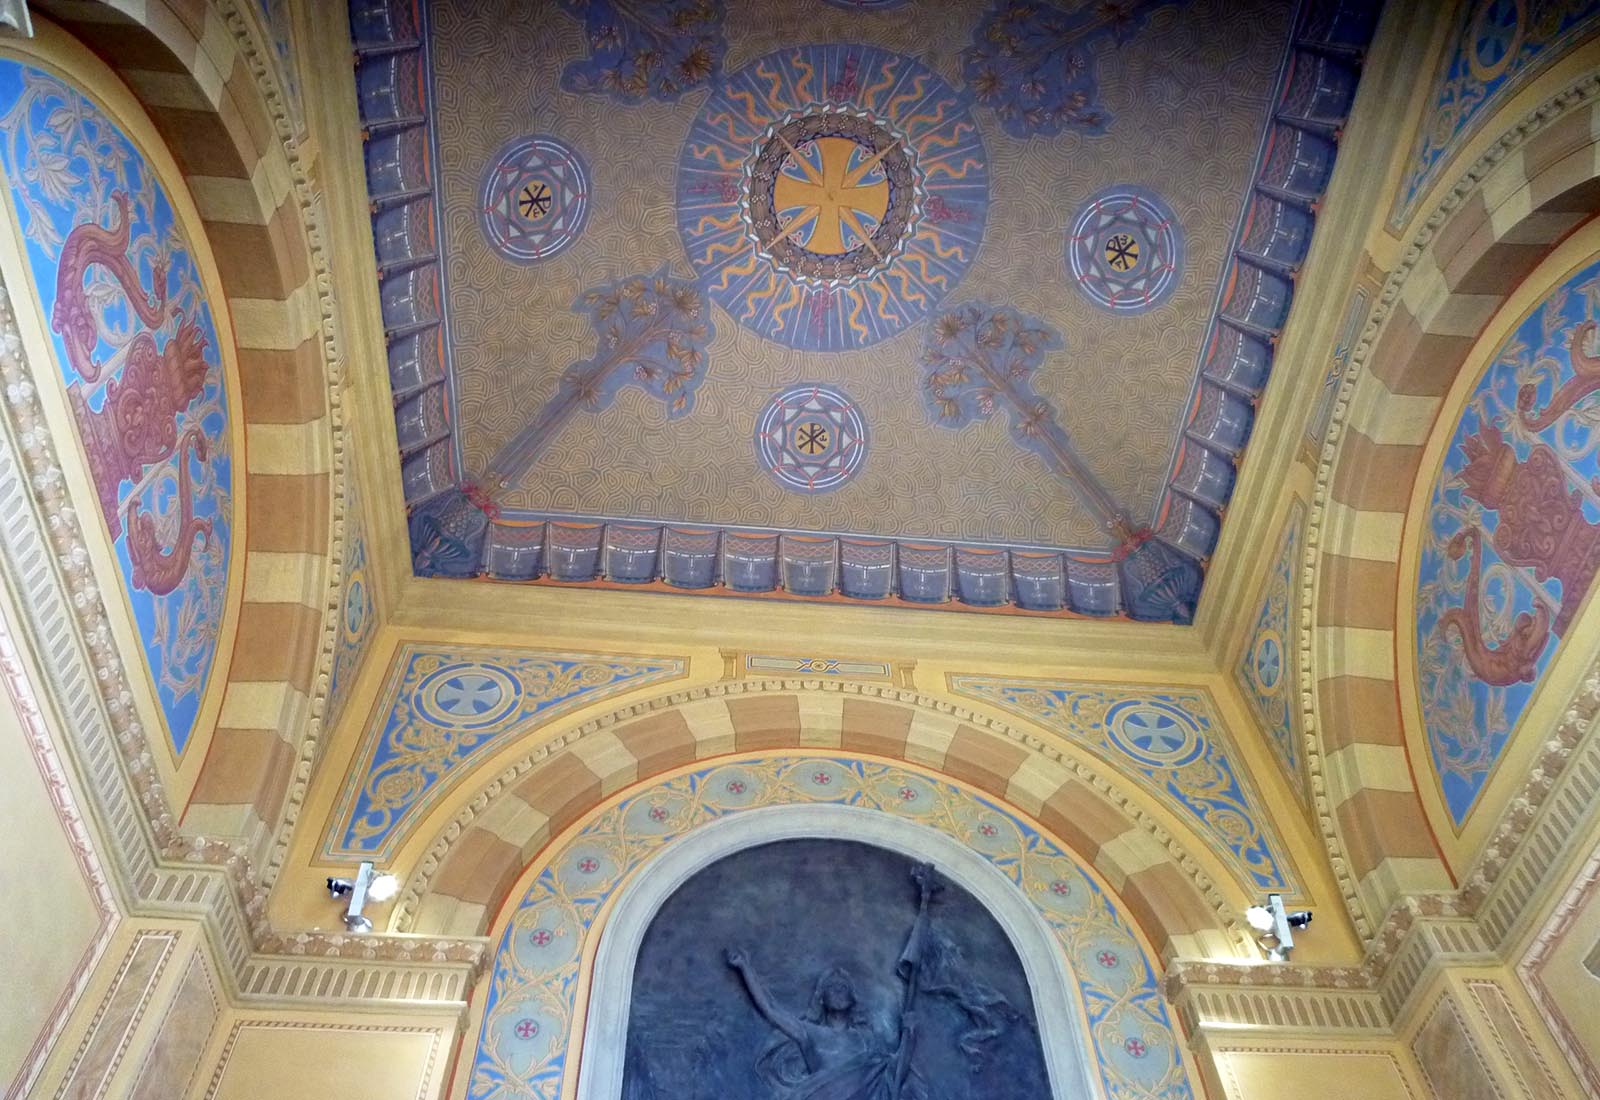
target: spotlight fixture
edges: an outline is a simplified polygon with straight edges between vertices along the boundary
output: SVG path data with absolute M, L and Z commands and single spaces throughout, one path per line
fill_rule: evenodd
M 355 932 L 371 932 L 372 921 L 362 913 L 367 901 L 382 902 L 393 898 L 399 890 L 399 879 L 393 874 L 376 872 L 373 862 L 362 862 L 354 879 L 331 877 L 325 879 L 330 895 L 333 899 L 349 898 L 343 920 L 348 931 Z
M 1294 945 L 1293 931 L 1303 929 L 1311 923 L 1313 915 L 1310 911 L 1286 912 L 1280 893 L 1269 894 L 1265 904 L 1249 907 L 1244 914 L 1250 926 L 1260 934 L 1256 941 L 1271 962 L 1283 962 L 1288 960 Z

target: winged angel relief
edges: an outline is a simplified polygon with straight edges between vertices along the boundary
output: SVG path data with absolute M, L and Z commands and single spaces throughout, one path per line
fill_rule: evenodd
M 212 318 L 173 207 L 140 152 L 94 104 L 53 76 L 18 64 L 0 71 L 4 165 L 27 236 L 29 257 L 107 530 L 118 549 L 147 648 L 159 648 L 163 693 L 169 702 L 199 693 L 214 649 L 226 571 L 231 470 L 220 363 Z
M 1595 318 L 1600 309 L 1600 264 L 1571 278 L 1517 328 L 1480 383 L 1457 429 L 1431 502 L 1421 563 L 1418 610 L 1419 673 L 1430 741 L 1448 802 L 1458 822 L 1464 817 L 1560 640 L 1567 632 L 1600 566 L 1600 337 Z

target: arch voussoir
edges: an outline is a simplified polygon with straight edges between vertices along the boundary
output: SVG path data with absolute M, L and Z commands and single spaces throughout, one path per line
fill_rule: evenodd
M 1002 732 L 992 720 L 905 691 L 849 686 L 740 682 L 633 707 L 545 746 L 485 785 L 437 838 L 408 882 L 391 919 L 397 930 L 438 935 L 482 935 L 493 923 L 519 876 L 557 837 L 609 803 L 614 796 L 694 763 L 722 757 L 840 755 L 892 760 L 975 789 L 1032 819 L 1058 842 L 1095 866 L 1122 895 L 1153 944 L 1170 955 L 1231 955 L 1240 935 L 1233 909 L 1180 844 L 1075 761 L 1046 755 L 1023 736 Z
M 244 589 L 220 716 L 183 819 L 187 831 L 241 838 L 257 855 L 269 840 L 291 796 L 304 739 L 315 729 L 314 699 L 325 684 L 332 643 L 330 617 L 341 505 L 337 405 L 329 396 L 338 371 L 311 227 L 310 195 L 283 122 L 282 94 L 243 15 L 231 3 L 173 0 L 88 4 L 37 0 L 36 9 L 102 58 L 132 90 L 173 157 L 193 198 L 231 316 L 240 385 L 235 413 L 243 422 L 247 447 L 234 477 L 242 472 Z
M 1395 621 L 1399 592 L 1410 579 L 1399 574 L 1407 514 L 1435 418 L 1484 329 L 1519 285 L 1575 228 L 1600 211 L 1600 149 L 1595 138 L 1600 80 L 1591 75 L 1516 121 L 1418 228 L 1402 263 L 1392 273 L 1351 361 L 1322 468 L 1307 552 L 1314 592 L 1309 611 L 1313 626 L 1302 658 L 1312 690 L 1305 705 L 1312 770 L 1320 779 L 1318 814 L 1355 923 L 1364 936 L 1402 894 L 1452 888 L 1454 883 L 1413 780 L 1407 754 L 1401 684 L 1397 680 L 1398 631 L 1411 628 Z

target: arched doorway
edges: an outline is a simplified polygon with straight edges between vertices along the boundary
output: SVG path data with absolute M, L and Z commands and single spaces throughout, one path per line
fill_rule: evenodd
M 881 1031 L 896 1030 L 895 1041 L 916 1048 L 906 1054 L 907 1067 L 962 1061 L 968 1077 L 992 1070 L 993 1046 L 1004 1040 L 1011 1085 L 993 1084 L 994 1095 L 1075 1097 L 1095 1095 L 1082 1055 L 1088 1049 L 1082 1023 L 1069 997 L 1072 979 L 1066 959 L 1038 911 L 1015 882 L 970 848 L 926 824 L 843 804 L 819 803 L 769 807 L 709 823 L 686 835 L 640 870 L 605 923 L 597 951 L 579 1082 L 579 1100 L 651 1095 L 679 1084 L 648 1048 L 663 1014 L 652 1011 L 672 977 L 655 973 L 661 962 L 693 952 L 700 978 L 723 995 L 706 1006 L 740 1028 L 733 1048 L 704 1060 L 726 1073 L 725 1095 L 760 1089 L 763 1068 L 738 1055 L 737 1039 L 765 1043 L 764 1029 L 740 1004 L 742 989 L 714 966 L 724 949 L 748 954 L 752 983 L 794 986 L 799 978 L 825 980 L 836 967 L 858 985 L 893 990 L 902 1004 L 866 1006 Z M 968 992 L 967 1009 L 989 1037 L 936 1034 L 923 1017 Z M 946 901 L 935 895 L 919 914 L 919 890 L 908 872 L 926 862 L 937 891 L 946 879 L 957 917 L 945 916 Z M 964 954 L 982 954 L 983 968 L 933 963 L 927 940 L 944 935 Z M 661 942 L 678 919 L 690 923 L 683 933 L 699 943 Z M 966 984 L 969 990 L 948 989 L 945 1002 L 925 992 L 937 981 Z M 904 1017 L 913 1012 L 922 1036 L 907 1035 Z M 917 973 L 926 962 L 947 972 L 930 977 Z M 1039 1050 L 1038 1074 L 1026 1054 Z M 973 905 L 988 919 L 972 919 Z
M 1118 1094 L 1191 1096 L 1189 1057 L 1160 988 L 1154 954 L 1120 898 L 1092 868 L 1003 803 L 913 766 L 833 753 L 797 752 L 729 756 L 633 787 L 549 844 L 521 876 L 494 928 L 496 955 L 472 1012 L 474 1022 L 454 1087 L 468 1095 L 501 1088 L 521 1097 L 553 1099 L 575 1088 L 582 1097 L 621 1096 L 620 1070 L 634 960 L 644 931 L 665 897 L 697 870 L 728 853 L 772 840 L 818 834 L 846 837 L 932 861 L 993 913 L 1021 959 L 1048 1046 L 1049 1072 L 1055 1096 Z

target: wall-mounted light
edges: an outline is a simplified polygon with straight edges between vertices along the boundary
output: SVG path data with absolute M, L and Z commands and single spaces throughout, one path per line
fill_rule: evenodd
M 1283 962 L 1288 960 L 1294 945 L 1293 931 L 1306 928 L 1314 915 L 1309 911 L 1288 912 L 1284 907 L 1281 894 L 1269 894 L 1265 904 L 1248 908 L 1245 913 L 1247 922 L 1259 933 L 1256 941 L 1271 962 Z
M 0 31 L 28 38 L 34 37 L 27 0 L 0 0 Z
M 355 932 L 370 932 L 373 926 L 371 920 L 362 914 L 367 901 L 382 902 L 391 899 L 398 893 L 400 882 L 394 874 L 376 872 L 373 862 L 362 862 L 354 879 L 329 877 L 326 881 L 330 896 L 336 899 L 349 897 L 343 920 L 348 931 Z

